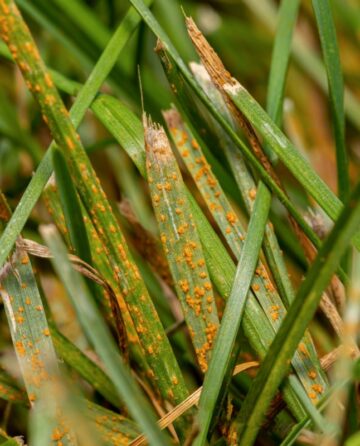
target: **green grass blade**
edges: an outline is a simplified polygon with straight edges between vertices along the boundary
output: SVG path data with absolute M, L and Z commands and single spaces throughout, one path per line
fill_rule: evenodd
M 295 148 L 262 108 L 240 83 L 233 79 L 232 83 L 227 84 L 224 88 L 236 105 L 244 114 L 263 138 L 266 143 L 270 146 L 292 173 L 309 193 L 325 211 L 331 219 L 336 220 L 342 208 L 342 203 L 331 191 L 325 183 L 319 178 L 310 165 Z M 360 246 L 357 236 L 356 242 L 356 246 Z
M 70 117 L 77 128 L 85 115 L 86 111 L 94 99 L 98 91 L 116 62 L 119 55 L 135 28 L 139 25 L 140 19 L 137 13 L 134 18 L 134 10 L 131 10 L 119 26 L 99 59 L 87 81 L 81 89 L 79 94 L 70 112 Z M 32 178 L 19 203 L 12 217 L 11 223 L 6 228 L 0 240 L 0 265 L 3 265 L 24 225 L 37 201 L 50 176 L 52 171 L 51 158 L 51 152 L 55 144 L 52 144 L 47 151 L 35 174 Z
M 229 138 L 235 145 L 236 152 L 238 148 L 242 151 L 244 157 L 259 174 L 264 182 L 278 197 L 281 202 L 289 211 L 294 217 L 305 233 L 317 248 L 319 245 L 319 240 L 314 232 L 305 221 L 301 214 L 296 208 L 284 192 L 264 168 L 257 158 L 248 147 L 236 133 L 225 117 L 224 118 L 218 109 L 217 104 L 209 100 L 204 94 L 197 83 L 192 88 L 206 105 L 208 110 L 217 122 L 221 124 Z M 187 80 L 192 86 L 194 79 L 191 77 L 186 76 L 179 72 L 174 60 L 165 50 L 163 45 L 158 45 L 158 52 L 165 70 L 170 85 L 175 87 L 173 90 L 180 102 L 181 97 L 186 95 L 192 105 L 191 99 L 194 95 L 188 92 L 182 92 L 186 87 Z M 181 107 L 185 109 L 186 105 L 181 101 Z
M 252 280 L 255 273 L 255 269 L 257 264 L 268 215 L 269 207 L 264 205 L 258 197 L 255 202 L 243 248 L 241 252 L 232 289 L 226 305 L 221 323 L 219 332 L 215 341 L 214 349 L 208 372 L 205 376 L 204 384 L 199 403 L 199 412 L 198 416 L 200 428 L 200 433 L 196 439 L 195 446 L 205 445 L 208 431 L 215 408 L 224 384 L 226 385 L 226 378 L 231 376 L 232 370 L 229 369 L 233 360 L 232 353 L 240 326 Z
M 176 159 L 172 153 L 168 139 L 163 129 L 149 121 L 144 121 L 147 173 L 152 201 L 158 223 L 161 238 L 164 250 L 167 256 L 177 292 L 189 330 L 201 370 L 206 372 L 214 338 L 217 332 L 219 321 L 212 288 L 204 258 L 198 233 L 192 217 L 190 208 L 186 195 L 186 191 Z
M 57 187 L 59 194 L 60 200 L 64 214 L 66 225 L 69 231 L 70 240 L 76 255 L 86 262 L 91 265 L 92 263 L 90 248 L 86 230 L 82 215 L 80 202 L 74 186 L 64 158 L 59 149 L 55 148 L 53 151 L 53 164 Z
M 109 331 L 98 312 L 93 302 L 90 294 L 82 277 L 74 271 L 69 262 L 67 255 L 66 249 L 54 227 L 44 227 L 41 232 L 54 255 L 53 263 L 55 268 L 66 288 L 78 315 L 80 321 L 85 331 L 105 365 L 107 372 L 113 383 L 119 395 L 126 403 L 132 415 L 142 428 L 148 437 L 149 442 L 155 446 L 167 445 L 165 438 L 157 426 L 151 409 L 138 388 L 128 371 L 119 354 Z
M 114 386 L 104 371 L 100 368 L 91 360 L 77 347 L 57 330 L 55 326 L 50 323 L 49 326 L 53 344 L 57 353 L 66 363 L 68 365 L 75 370 L 100 394 L 115 407 L 120 407 L 120 402 L 115 390 Z
M 337 166 L 338 190 L 339 196 L 342 201 L 346 200 L 350 192 L 350 183 L 348 167 L 348 159 L 345 138 L 344 88 L 343 79 L 336 33 L 335 26 L 331 10 L 331 4 L 329 0 L 313 0 L 312 3 L 318 27 L 327 76 L 330 99 L 332 111 L 333 130 L 335 138 Z
M 291 45 L 293 32 L 299 10 L 300 0 L 294 0 L 290 2 L 283 0 L 278 11 L 278 21 L 272 54 L 269 78 L 267 92 L 267 111 L 277 125 L 281 127 L 282 121 L 283 103 L 283 99 L 286 81 L 287 72 L 291 50 Z
M 106 444 L 112 445 L 117 442 L 121 444 L 125 443 L 132 439 L 136 438 L 141 432 L 136 423 L 129 419 L 112 411 L 85 399 L 86 410 L 85 414 L 88 419 L 95 423 L 96 428 Z M 64 350 L 68 353 L 62 358 L 71 366 L 76 363 L 80 365 L 80 367 L 73 366 L 85 379 L 92 378 L 88 380 L 96 388 L 95 380 L 99 379 L 99 384 L 113 393 L 110 399 L 105 395 L 108 400 L 119 407 L 119 401 L 116 390 L 111 382 L 104 372 L 72 344 L 50 326 L 51 335 L 56 349 L 61 357 Z M 17 386 L 12 378 L 4 372 L 0 372 L 0 384 L 4 384 L 10 390 L 4 398 L 15 404 L 20 404 L 27 408 L 28 402 L 26 391 Z M 84 362 L 89 363 L 83 367 Z M 0 430 L 0 440 L 2 433 Z M 85 373 L 83 369 L 87 369 Z M 59 335 L 61 337 L 59 342 Z M 59 347 L 61 344 L 63 348 Z M 72 362 L 71 356 L 74 360 Z
M 254 442 L 263 417 L 271 400 L 287 371 L 286 363 L 290 360 L 317 308 L 322 294 L 338 265 L 342 255 L 346 250 L 360 223 L 360 183 L 351 195 L 351 200 L 345 207 L 329 236 L 322 247 L 305 280 L 301 286 L 293 303 L 271 346 L 267 355 L 262 364 L 243 405 L 239 415 L 240 421 L 240 440 L 250 445 Z

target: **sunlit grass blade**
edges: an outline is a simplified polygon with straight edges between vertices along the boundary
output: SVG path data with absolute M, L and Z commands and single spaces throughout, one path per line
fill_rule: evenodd
M 239 261 L 231 293 L 227 301 L 219 332 L 215 341 L 214 349 L 207 374 L 206 374 L 199 404 L 199 415 L 200 433 L 196 439 L 195 444 L 197 446 L 206 444 L 207 436 L 211 421 L 214 414 L 217 401 L 225 396 L 226 388 L 232 371 L 230 367 L 235 359 L 231 358 L 240 326 L 252 280 L 254 275 L 259 256 L 268 215 L 268 206 L 264 206 L 258 197 L 255 202 L 243 248 L 241 252 Z
M 151 410 L 128 371 L 119 354 L 109 331 L 98 312 L 84 281 L 80 275 L 72 269 L 68 259 L 65 247 L 54 227 L 43 227 L 41 232 L 54 255 L 53 265 L 62 280 L 75 307 L 80 321 L 85 331 L 105 365 L 107 372 L 113 383 L 119 395 L 126 403 L 130 411 L 139 424 L 147 434 L 150 444 L 157 445 L 167 445 L 165 439 L 157 427 Z
M 337 166 L 338 192 L 340 198 L 343 202 L 347 199 L 350 192 L 350 186 L 347 149 L 345 139 L 344 91 L 343 78 L 335 27 L 331 9 L 331 3 L 327 0 L 313 0 L 312 3 L 318 27 L 327 76 L 328 82 L 328 87 L 332 111 L 333 130 L 335 139 Z
M 346 250 L 360 223 L 360 184 L 358 184 L 351 196 L 351 200 L 343 210 L 332 231 L 321 248 L 315 261 L 311 267 L 307 276 L 300 288 L 295 299 L 268 352 L 253 383 L 239 414 L 240 424 L 239 440 L 250 445 L 254 442 L 267 407 L 286 373 L 287 369 L 284 365 L 291 358 L 316 310 L 321 298 L 322 293 L 330 280 L 338 265 L 342 255 Z
M 79 137 L 57 90 L 54 85 L 38 52 L 33 39 L 14 2 L 10 1 L 2 15 L 3 19 L 2 35 L 12 51 L 30 90 L 40 107 L 45 121 L 67 162 L 72 179 L 76 184 L 79 195 L 102 241 L 106 246 L 108 257 L 118 279 L 121 290 L 126 299 L 127 304 L 143 347 L 147 354 L 148 362 L 156 379 L 163 398 L 175 403 L 181 401 L 188 393 L 179 367 L 154 306 L 136 265 L 133 260 L 126 242 L 121 230 L 96 174 L 84 149 Z M 178 384 L 173 386 L 174 376 Z M 22 45 L 25 40 L 28 46 Z
M 168 259 L 178 296 L 181 302 L 184 316 L 188 326 L 199 364 L 203 372 L 206 372 L 211 352 L 213 341 L 216 335 L 219 323 L 212 287 L 203 255 L 199 236 L 192 217 L 180 171 L 164 130 L 144 117 L 145 146 L 146 148 L 148 181 L 153 205 L 158 224 L 163 247 Z
M 137 16 L 133 23 L 132 17 L 130 21 L 133 25 L 129 27 L 129 18 L 121 23 L 112 37 L 91 73 L 86 83 L 81 89 L 73 106 L 70 112 L 70 117 L 77 128 L 85 115 L 86 111 L 94 99 L 98 91 L 110 72 L 124 46 L 139 23 L 141 19 Z M 25 223 L 40 196 L 42 191 L 50 177 L 52 169 L 51 160 L 51 152 L 55 144 L 52 144 L 47 151 L 35 174 L 32 178 L 19 203 L 13 215 L 11 224 L 7 226 L 0 240 L 0 266 L 4 263 Z M 64 82 L 60 82 L 62 86 L 68 86 L 68 81 Z M 60 76 L 56 76 L 58 81 L 64 79 Z M 74 90 L 73 81 L 70 87 Z

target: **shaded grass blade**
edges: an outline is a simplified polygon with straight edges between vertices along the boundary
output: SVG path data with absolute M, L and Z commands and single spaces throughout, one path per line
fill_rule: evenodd
M 53 165 L 55 173 L 56 182 L 67 228 L 68 228 L 70 240 L 76 254 L 84 261 L 91 265 L 92 263 L 91 254 L 89 244 L 81 210 L 80 202 L 74 186 L 64 158 L 59 149 L 55 148 L 53 151 Z
M 345 138 L 344 88 L 343 79 L 335 27 L 331 9 L 331 3 L 327 0 L 313 0 L 312 3 L 318 27 L 327 76 L 329 93 L 332 112 L 333 130 L 335 139 L 337 166 L 338 192 L 340 198 L 343 202 L 348 198 L 350 191 L 350 183 L 348 167 L 348 159 Z
M 85 331 L 105 365 L 108 373 L 120 397 L 125 401 L 130 411 L 139 424 L 147 434 L 150 444 L 157 445 L 167 445 L 165 438 L 157 427 L 151 409 L 133 380 L 121 358 L 113 341 L 111 335 L 98 312 L 84 281 L 80 275 L 73 270 L 69 262 L 65 247 L 54 227 L 43 227 L 41 232 L 54 255 L 53 263 L 55 268 L 66 288 L 78 315 L 80 321 Z
M 289 309 L 288 313 L 275 338 L 265 358 L 246 398 L 239 415 L 240 425 L 240 440 L 250 445 L 254 442 L 263 417 L 270 401 L 285 375 L 287 370 L 286 364 L 291 358 L 316 310 L 321 298 L 322 293 L 330 280 L 338 265 L 342 255 L 346 250 L 360 223 L 360 184 L 358 184 L 351 196 L 350 202 L 346 205 L 329 236 L 320 250 L 305 280 L 301 286 L 293 303 Z
M 282 123 L 283 101 L 287 72 L 291 50 L 291 45 L 293 32 L 299 10 L 300 0 L 294 0 L 290 2 L 283 0 L 278 11 L 278 21 L 271 60 L 270 72 L 267 90 L 267 111 L 270 116 L 279 127 Z M 272 161 L 276 161 L 275 156 Z
M 293 40 L 292 53 L 297 63 L 314 81 L 327 95 L 327 88 L 328 88 L 325 69 L 318 56 L 308 43 L 305 36 L 302 36 L 300 32 L 296 31 Z M 255 2 L 251 0 L 243 0 L 249 8 L 265 25 L 269 29 L 275 34 L 277 27 L 277 11 L 273 1 L 267 0 L 258 0 Z M 350 122 L 358 129 L 360 129 L 360 103 L 356 97 L 349 88 L 345 88 L 345 112 Z

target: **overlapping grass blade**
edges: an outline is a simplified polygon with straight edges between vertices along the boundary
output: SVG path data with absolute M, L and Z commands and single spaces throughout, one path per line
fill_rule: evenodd
M 330 190 L 314 171 L 307 161 L 303 158 L 251 96 L 235 79 L 229 79 L 229 85 L 227 91 L 239 108 L 264 139 L 304 187 L 334 221 L 342 210 L 342 203 Z M 180 70 L 186 81 L 192 88 L 201 101 L 205 104 L 209 111 L 223 127 L 237 146 L 243 153 L 246 158 L 262 177 L 263 181 L 275 192 L 283 203 L 293 215 L 311 241 L 316 243 L 311 232 L 303 221 L 302 217 L 298 214 L 287 198 L 279 188 L 264 170 L 256 158 L 241 141 L 226 122 L 217 112 L 214 106 L 199 89 L 184 63 L 152 14 L 142 0 L 131 0 L 131 2 L 141 15 L 148 25 L 161 41 L 164 48 L 171 56 L 174 62 Z M 355 246 L 360 249 L 360 234 L 354 241 Z
M 152 201 L 160 232 L 160 236 L 174 280 L 177 294 L 181 302 L 184 316 L 188 326 L 199 364 L 203 372 L 206 372 L 214 339 L 219 325 L 219 321 L 212 287 L 203 255 L 200 239 L 192 217 L 179 167 L 171 150 L 169 142 L 163 129 L 144 117 L 144 124 L 147 174 Z
M 117 330 L 118 338 L 121 349 L 125 356 L 128 354 L 127 347 L 129 348 L 131 355 L 143 371 L 150 377 L 151 373 L 148 365 L 137 334 L 133 322 L 117 280 L 101 240 L 83 205 L 80 203 L 86 231 L 87 237 L 90 243 L 91 256 L 94 266 L 101 274 L 113 291 L 114 295 L 114 300 L 109 294 L 107 289 L 103 289 L 101 293 L 95 293 L 95 296 L 98 300 L 111 325 Z M 64 216 L 59 203 L 56 186 L 50 182 L 45 189 L 43 196 L 48 210 L 61 233 L 67 242 L 69 247 L 72 248 L 65 222 Z M 125 325 L 125 334 L 124 332 L 123 321 Z M 73 216 L 77 219 L 77 213 Z M 121 313 L 117 312 L 119 307 Z
M 55 140 L 65 157 L 72 177 L 76 183 L 78 192 L 92 220 L 101 239 L 106 246 L 110 262 L 114 269 L 143 347 L 147 354 L 148 362 L 156 379 L 163 398 L 175 403 L 180 401 L 186 397 L 187 390 L 175 357 L 147 290 L 136 265 L 131 257 L 127 244 L 94 170 L 87 156 L 61 99 L 45 67 L 35 46 L 31 35 L 14 3 L 11 0 L 7 13 L 3 13 L 2 35 L 12 51 L 30 90 L 34 93 L 34 97 L 40 105 L 45 121 L 49 127 Z M 178 384 L 173 386 L 174 376 Z M 22 44 L 27 41 L 27 48 Z
M 54 255 L 54 267 L 61 278 L 76 309 L 80 321 L 88 337 L 93 344 L 97 352 L 103 361 L 110 377 L 119 395 L 126 403 L 129 410 L 147 435 L 150 443 L 154 445 L 167 445 L 165 438 L 157 427 L 151 409 L 146 401 L 129 373 L 118 352 L 110 333 L 98 312 L 93 302 L 90 294 L 82 277 L 72 269 L 68 259 L 65 247 L 54 227 L 44 227 L 41 232 Z
M 348 167 L 348 158 L 345 137 L 344 89 L 342 72 L 336 34 L 335 26 L 331 10 L 331 3 L 327 0 L 313 0 L 312 3 L 318 27 L 327 76 L 328 82 L 328 87 L 332 112 L 333 130 L 335 139 L 337 166 L 338 192 L 340 198 L 343 202 L 347 199 L 350 192 L 350 183 Z
M 235 265 L 218 237 L 192 195 L 188 191 L 187 196 L 191 206 L 191 210 L 202 244 L 206 262 L 211 278 L 222 297 L 226 300 L 230 294 L 235 273 Z M 125 107 L 113 98 L 104 95 L 94 103 L 93 110 L 98 118 L 128 153 L 143 176 L 146 176 L 144 155 L 145 151 L 143 142 L 139 143 L 137 139 L 132 138 L 131 133 L 124 134 L 126 128 L 118 124 L 113 126 L 114 118 L 122 120 L 122 115 L 129 122 L 134 121 L 134 126 L 139 119 Z M 251 345 L 260 357 L 264 356 L 274 336 L 274 332 L 268 319 L 263 310 L 257 302 L 255 295 L 250 295 L 243 319 L 243 327 Z M 302 420 L 304 413 L 291 389 L 286 384 L 285 389 L 286 398 L 295 414 Z
M 127 418 L 112 411 L 87 400 L 85 400 L 86 411 L 85 414 L 87 418 L 95 424 L 96 428 L 106 444 L 113 446 L 117 442 L 120 444 L 126 444 L 130 440 L 137 437 L 141 432 L 135 422 Z M 110 389 L 113 393 L 111 398 L 105 397 L 110 401 L 117 401 L 115 405 L 119 407 L 119 401 L 117 393 L 113 385 L 107 376 L 104 380 L 105 373 L 68 341 L 60 341 L 64 347 L 59 349 L 58 335 L 58 331 L 55 335 L 54 329 L 50 327 L 53 342 L 61 358 L 63 349 L 68 353 L 62 358 L 71 366 L 76 362 L 80 367 L 74 367 L 86 378 L 87 377 L 94 387 L 98 388 L 95 382 L 97 379 L 99 384 L 103 390 Z M 25 391 L 17 385 L 11 377 L 4 372 L 0 373 L 0 383 L 8 387 L 9 391 L 3 398 L 10 401 L 14 404 L 20 404 L 28 408 L 28 399 Z M 71 356 L 75 361 L 70 360 Z M 102 391 L 100 386 L 98 390 Z
M 239 261 L 231 293 L 227 301 L 219 332 L 215 341 L 214 349 L 207 374 L 206 374 L 199 404 L 199 415 L 200 433 L 196 439 L 195 444 L 197 446 L 206 444 L 207 435 L 211 420 L 214 414 L 217 401 L 225 396 L 223 391 L 225 391 L 232 373 L 231 366 L 234 360 L 232 355 L 237 356 L 233 351 L 240 326 L 252 280 L 254 275 L 259 256 L 268 215 L 268 206 L 264 206 L 258 195 L 255 202 L 243 248 L 241 252 Z
M 317 257 L 299 291 L 265 358 L 246 398 L 239 415 L 240 423 L 239 440 L 250 445 L 254 442 L 263 417 L 270 401 L 285 375 L 287 370 L 284 366 L 293 354 L 315 312 L 321 298 L 322 293 L 330 280 L 338 265 L 342 255 L 346 250 L 360 223 L 360 184 L 358 184 L 351 196 L 350 202 L 346 205 L 329 236 L 320 250 Z
M 201 148 L 174 110 L 165 114 L 171 134 L 183 159 L 199 189 L 208 207 L 236 258 L 240 258 L 245 232 L 235 212 L 211 171 L 210 167 L 207 163 Z M 286 276 L 285 282 L 290 289 L 287 293 L 285 303 L 281 300 L 268 275 L 264 263 L 260 260 L 252 281 L 252 292 L 262 307 L 275 333 L 278 329 L 286 313 L 286 308 L 294 298 L 293 291 L 285 267 L 281 274 Z M 310 393 L 313 385 L 317 384 L 324 388 L 326 387 L 326 380 L 323 374 L 311 339 L 306 335 L 303 340 L 304 346 L 309 353 L 309 358 L 305 358 L 302 352 L 298 351 L 293 359 L 293 365 L 306 390 Z M 239 184 L 243 187 L 244 200 L 249 204 L 248 210 L 251 216 L 253 210 L 255 197 L 262 201 L 263 208 L 269 208 L 271 202 L 263 185 L 257 189 L 253 180 L 243 163 L 239 166 L 242 170 L 237 173 L 247 178 Z M 265 230 L 265 237 L 272 250 L 276 251 L 275 255 L 282 257 L 271 227 L 267 224 Z M 235 159 L 231 159 L 233 167 L 239 167 Z

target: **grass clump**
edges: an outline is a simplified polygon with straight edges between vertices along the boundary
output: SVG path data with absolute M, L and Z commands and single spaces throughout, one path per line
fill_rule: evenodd
M 114 1 L 57 0 L 53 2 L 0 0 L 1 109 L 0 114 L 0 255 L 1 329 L 0 412 L 1 418 L 0 445 L 159 445 L 358 444 L 358 368 L 360 205 L 356 143 L 360 129 L 357 75 L 350 77 L 350 57 L 356 56 L 356 7 L 349 2 L 280 2 L 278 8 L 272 0 L 244 1 L 240 5 L 185 2 L 183 16 L 177 0 L 133 0 L 125 7 Z M 259 37 L 257 27 L 267 26 L 269 33 Z

